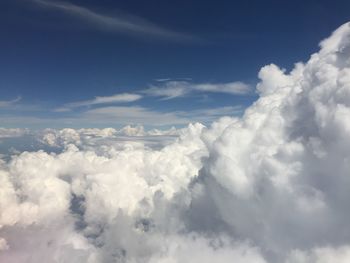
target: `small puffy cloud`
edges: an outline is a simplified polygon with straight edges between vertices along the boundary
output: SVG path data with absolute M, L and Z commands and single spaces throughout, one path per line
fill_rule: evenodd
M 54 129 L 46 129 L 32 133 L 35 141 L 39 142 L 38 148 L 45 146 L 52 147 L 56 150 L 63 149 L 69 145 L 73 144 L 83 150 L 92 150 L 101 153 L 105 152 L 106 147 L 114 147 L 114 149 L 124 149 L 128 147 L 137 148 L 143 148 L 158 149 L 175 141 L 181 133 L 181 129 L 179 130 L 174 127 L 166 130 L 155 129 L 147 130 L 142 126 L 139 125 L 135 126 L 128 125 L 119 129 L 107 128 L 101 129 L 93 128 L 73 129 L 67 128 L 58 130 Z

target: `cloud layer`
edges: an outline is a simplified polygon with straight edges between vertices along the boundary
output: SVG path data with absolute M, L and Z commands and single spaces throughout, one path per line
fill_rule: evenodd
M 308 63 L 298 63 L 289 74 L 274 64 L 263 67 L 259 73 L 260 82 L 257 87 L 260 97 L 244 114 L 242 118 L 221 118 L 208 128 L 200 124 L 192 124 L 177 133 L 178 139 L 158 149 L 142 145 L 124 144 L 118 148 L 115 144 L 95 141 L 97 136 L 115 140 L 116 131 L 110 130 L 78 131 L 74 130 L 46 131 L 42 137 L 46 143 L 59 143 L 62 138 L 70 138 L 60 153 L 49 153 L 44 151 L 24 152 L 0 163 L 0 261 L 12 263 L 23 262 L 86 262 L 90 263 L 119 262 L 173 262 L 312 263 L 350 262 L 350 234 L 349 219 L 350 181 L 349 177 L 350 161 L 350 23 L 340 26 L 328 39 L 321 42 L 321 51 L 312 55 Z M 95 142 L 84 148 L 90 139 Z

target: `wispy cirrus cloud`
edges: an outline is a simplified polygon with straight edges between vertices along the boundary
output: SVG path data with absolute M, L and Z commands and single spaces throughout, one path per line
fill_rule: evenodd
M 80 101 L 69 103 L 66 104 L 59 108 L 55 109 L 56 112 L 63 112 L 72 110 L 74 108 L 85 106 L 89 106 L 102 104 L 119 103 L 133 102 L 138 100 L 142 98 L 142 95 L 129 93 L 120 93 L 122 94 L 117 94 L 110 96 L 97 96 L 93 99 L 90 100 Z
M 141 92 L 147 95 L 156 97 L 160 97 L 164 100 L 172 99 L 180 97 L 183 97 L 195 92 L 214 93 L 224 93 L 232 95 L 247 95 L 252 93 L 253 89 L 251 86 L 245 83 L 238 81 L 226 83 L 202 83 L 198 84 L 187 81 L 178 81 L 171 80 L 167 81 L 164 81 L 156 85 L 152 85 L 147 89 L 146 89 Z
M 69 2 L 45 0 L 30 0 L 44 8 L 48 8 L 62 12 L 77 18 L 94 28 L 100 30 L 120 33 L 143 37 L 149 37 L 180 42 L 203 42 L 202 40 L 195 36 L 188 34 L 167 29 L 140 17 L 125 13 L 111 16 L 107 14 L 98 12 L 83 6 L 75 4 Z
M 7 100 L 0 101 L 0 108 L 5 108 L 10 107 L 14 105 L 21 100 L 21 98 L 19 95 L 18 97 L 12 100 L 5 101 Z
M 68 103 L 54 110 L 56 112 L 66 112 L 79 107 L 106 104 L 121 103 L 134 102 L 146 97 L 159 97 L 163 100 L 168 100 L 187 96 L 192 93 L 225 93 L 231 95 L 248 95 L 252 93 L 253 88 L 249 85 L 239 81 L 226 83 L 202 83 L 198 84 L 185 80 L 170 80 L 167 79 L 158 81 L 159 84 L 150 85 L 148 89 L 142 89 L 133 93 L 122 93 L 109 96 L 98 96 L 91 100 L 79 101 Z

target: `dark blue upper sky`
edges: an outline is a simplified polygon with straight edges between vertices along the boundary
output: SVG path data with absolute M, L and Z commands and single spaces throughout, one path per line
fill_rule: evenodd
M 131 123 L 157 124 L 154 120 L 163 114 L 165 120 L 160 120 L 159 124 L 170 125 L 166 118 L 175 118 L 174 124 L 179 124 L 188 119 L 203 119 L 208 113 L 208 120 L 220 114 L 220 109 L 225 114 L 239 114 L 239 106 L 244 108 L 257 98 L 254 92 L 249 92 L 257 82 L 257 73 L 262 66 L 273 63 L 290 70 L 295 62 L 307 60 L 310 54 L 318 50 L 318 43 L 340 25 L 350 20 L 350 1 L 341 0 L 331 1 L 259 1 L 204 1 L 190 0 L 166 1 L 158 0 L 142 1 L 88 0 L 72 1 L 30 0 L 2 0 L 0 4 L 0 117 L 4 126 L 60 127 L 71 126 L 116 126 L 128 123 L 128 115 Z M 79 116 L 86 116 L 87 112 L 106 116 L 105 121 L 91 122 L 85 120 L 79 123 Z M 119 94 L 125 94 L 126 98 L 119 98 Z M 137 93 L 139 97 L 131 97 Z

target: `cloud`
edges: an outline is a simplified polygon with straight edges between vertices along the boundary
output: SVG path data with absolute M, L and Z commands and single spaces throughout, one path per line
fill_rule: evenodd
M 126 93 L 120 93 L 122 94 L 117 94 L 110 96 L 99 96 L 95 97 L 95 99 L 83 101 L 74 102 L 66 104 L 62 107 L 55 109 L 56 112 L 64 112 L 69 111 L 73 108 L 81 107 L 84 106 L 88 106 L 104 104 L 121 103 L 129 102 L 133 102 L 141 99 L 143 97 L 142 96 L 138 94 Z
M 195 90 L 204 92 L 208 92 L 225 93 L 235 95 L 246 95 L 252 92 L 252 88 L 249 85 L 242 82 L 230 82 L 232 83 L 216 84 L 198 84 L 193 87 Z
M 327 246 L 329 247 L 322 247 L 313 249 L 310 251 L 304 251 L 296 250 L 291 252 L 291 254 L 286 263 L 307 263 L 311 262 L 316 263 L 330 263 L 334 262 L 343 263 L 349 262 L 350 258 L 350 246 L 343 246 L 335 248 Z
M 350 195 L 349 170 L 350 150 L 350 59 L 350 23 L 346 23 L 321 44 L 321 50 L 304 63 L 298 63 L 290 73 L 272 64 L 264 67 L 259 71 L 258 100 L 239 117 L 222 117 L 207 127 L 198 123 L 192 124 L 177 133 L 178 138 L 156 148 L 120 139 L 116 130 L 68 130 L 56 131 L 59 137 L 68 141 L 57 153 L 42 150 L 30 152 L 24 151 L 0 162 L 0 262 L 40 262 L 44 257 L 47 262 L 105 263 L 110 262 L 175 262 L 310 263 L 348 262 L 350 253 L 349 203 Z M 170 116 L 158 115 L 139 107 L 105 107 L 90 110 L 90 115 L 117 118 L 125 114 L 132 118 L 157 118 L 163 121 Z M 141 133 L 142 128 L 131 131 Z
M 10 107 L 14 105 L 21 100 L 21 97 L 16 97 L 18 98 L 8 101 L 0 101 L 0 108 L 6 108 Z
M 32 133 L 38 142 L 50 147 L 61 148 L 61 150 L 68 146 L 69 144 L 73 144 L 84 150 L 96 150 L 104 152 L 103 148 L 107 146 L 110 147 L 112 144 L 115 149 L 125 149 L 125 147 L 141 148 L 148 147 L 152 149 L 159 149 L 170 143 L 174 142 L 176 138 L 180 135 L 181 131 L 173 127 L 167 130 L 162 130 L 154 129 L 146 131 L 144 127 L 139 125 L 135 126 L 127 125 L 117 130 L 113 128 L 103 128 L 105 129 L 90 128 L 76 129 L 66 128 L 58 130 L 56 129 L 46 129 Z M 1 137 L 1 128 L 0 130 L 0 139 Z
M 99 30 L 106 31 L 117 32 L 142 37 L 149 37 L 180 42 L 197 42 L 202 41 L 198 38 L 191 35 L 170 30 L 164 28 L 139 17 L 128 14 L 121 14 L 112 16 L 94 11 L 86 7 L 62 1 L 40 0 L 31 0 L 35 3 L 42 7 L 57 10 L 78 18 L 90 25 Z
M 160 97 L 161 97 L 166 100 L 185 96 L 191 92 L 189 85 L 188 87 L 188 82 L 182 81 L 166 81 L 164 85 L 165 86 L 152 86 L 149 88 L 142 91 L 145 94 L 149 96 Z
M 151 85 L 151 87 L 142 91 L 145 94 L 151 96 L 160 97 L 165 100 L 183 97 L 195 92 L 214 93 L 223 93 L 233 95 L 248 95 L 252 93 L 252 87 L 249 85 L 239 81 L 235 82 L 225 83 L 204 83 L 198 84 L 192 83 L 188 81 L 178 81 L 170 80 L 168 81 L 162 81 L 160 85 Z
M 239 106 L 230 106 L 213 108 L 205 109 L 207 108 L 201 109 L 199 109 L 185 112 L 183 111 L 179 111 L 176 113 L 180 116 L 185 116 L 193 122 L 200 122 L 205 124 L 209 124 L 221 117 L 226 116 L 239 116 L 244 112 L 243 107 L 238 105 Z

